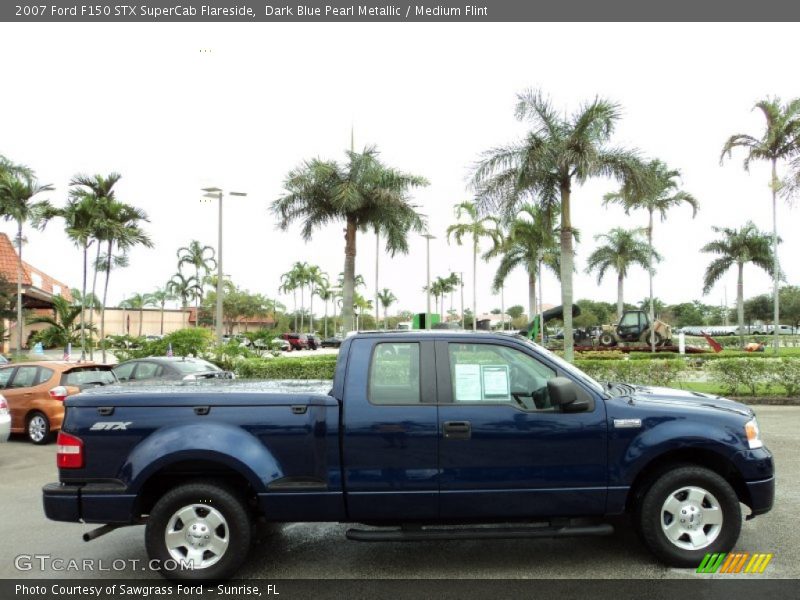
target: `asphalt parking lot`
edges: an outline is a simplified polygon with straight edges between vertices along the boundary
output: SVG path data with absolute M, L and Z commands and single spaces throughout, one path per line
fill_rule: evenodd
M 551 540 L 475 541 L 365 544 L 344 539 L 345 525 L 300 523 L 285 526 L 282 532 L 255 548 L 240 575 L 245 578 L 295 579 L 300 578 L 499 578 L 503 579 L 524 578 L 631 578 L 654 579 L 709 577 L 696 575 L 692 570 L 665 568 L 655 562 L 623 519 L 614 522 L 617 532 L 610 537 Z M 9 443 L 0 445 L 0 499 L 3 539 L 0 549 L 0 578 L 137 578 L 158 576 L 140 566 L 89 573 L 75 570 L 55 570 L 46 558 L 47 568 L 39 569 L 39 559 L 33 559 L 30 570 L 18 570 L 16 557 L 23 555 L 68 559 L 102 559 L 107 565 L 116 558 L 146 562 L 142 526 L 120 529 L 87 544 L 81 540 L 81 534 L 95 526 L 47 521 L 42 512 L 40 486 L 56 479 L 54 443 L 40 448 L 14 437 Z M 743 525 L 738 551 L 773 553 L 775 556 L 764 574 L 753 577 L 800 578 L 800 452 L 800 407 L 756 406 L 765 442 L 775 455 L 779 479 L 775 510 Z

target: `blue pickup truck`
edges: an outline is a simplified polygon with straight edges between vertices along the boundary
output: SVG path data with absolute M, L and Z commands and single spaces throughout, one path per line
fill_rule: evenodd
M 741 503 L 749 507 L 748 519 L 772 509 L 775 486 L 772 454 L 763 445 L 753 411 L 745 405 L 704 394 L 597 381 L 526 338 L 498 334 L 436 331 L 363 333 L 347 338 L 341 346 L 332 386 L 241 382 L 168 388 L 134 388 L 85 392 L 69 398 L 58 445 L 59 482 L 43 487 L 44 510 L 49 519 L 104 524 L 84 535 L 87 541 L 120 526 L 144 523 L 147 555 L 172 579 L 230 578 L 243 563 L 261 522 L 352 522 L 346 537 L 359 541 L 401 541 L 602 535 L 614 532 L 606 517 L 628 513 L 646 546 L 665 564 L 695 568 L 706 553 L 729 551 L 738 540 L 742 521 Z

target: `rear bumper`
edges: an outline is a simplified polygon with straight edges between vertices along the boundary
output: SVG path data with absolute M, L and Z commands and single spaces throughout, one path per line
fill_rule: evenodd
M 774 476 L 764 480 L 746 482 L 750 498 L 750 503 L 751 513 L 747 518 L 749 519 L 767 512 L 771 510 L 774 504 L 775 488 L 776 482 Z
M 49 483 L 42 488 L 44 513 L 49 519 L 59 521 L 97 523 L 131 523 L 135 521 L 134 508 L 136 499 L 136 495 L 121 493 L 125 490 L 121 485 L 113 484 L 96 484 L 76 485 L 56 483 Z

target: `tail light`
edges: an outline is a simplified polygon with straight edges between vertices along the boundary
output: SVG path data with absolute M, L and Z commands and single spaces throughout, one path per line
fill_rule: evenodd
M 60 401 L 64 401 L 68 395 L 69 391 L 66 386 L 57 386 L 49 391 L 50 397 L 53 399 Z
M 72 469 L 82 468 L 84 466 L 83 443 L 81 439 L 63 432 L 59 432 L 57 440 L 57 468 Z
M 8 404 L 4 396 L 0 395 L 0 415 L 7 415 L 9 411 Z

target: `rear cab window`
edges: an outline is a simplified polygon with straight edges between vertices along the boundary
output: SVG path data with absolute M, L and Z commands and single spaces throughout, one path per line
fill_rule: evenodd
M 374 404 L 420 404 L 420 343 L 377 343 L 374 348 L 370 366 L 368 397 L 370 402 Z
M 215 365 L 206 361 L 193 360 L 189 361 L 176 361 L 170 364 L 182 374 L 189 374 L 212 371 L 221 371 L 221 369 Z

